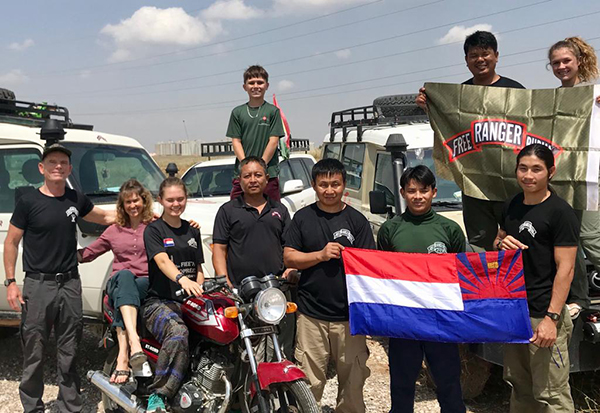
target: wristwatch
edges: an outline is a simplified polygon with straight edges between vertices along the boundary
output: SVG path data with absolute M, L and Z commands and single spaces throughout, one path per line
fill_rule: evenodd
M 177 273 L 176 279 L 177 280 L 175 280 L 177 284 L 181 284 L 180 283 L 181 278 L 186 277 L 187 277 L 187 276 L 181 273 L 179 273 L 178 275 Z
M 8 278 L 10 279 L 5 279 L 4 282 L 4 286 L 7 287 L 11 285 L 9 284 L 16 282 L 16 279 L 14 278 Z
M 555 321 L 559 321 L 560 317 L 560 314 L 555 313 L 551 312 L 547 311 L 549 312 L 546 312 L 546 316 L 548 316 L 551 320 Z
M 497 242 L 496 247 L 496 249 L 499 250 L 501 250 L 502 246 L 503 239 L 501 239 Z

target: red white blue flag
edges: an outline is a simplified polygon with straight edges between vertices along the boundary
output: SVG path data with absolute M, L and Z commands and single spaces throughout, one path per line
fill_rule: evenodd
M 411 254 L 346 248 L 343 253 L 350 313 L 350 328 L 352 334 L 383 336 L 443 342 L 474 343 L 492 342 L 511 343 L 528 343 L 533 334 L 530 322 L 526 294 L 521 251 L 447 254 Z

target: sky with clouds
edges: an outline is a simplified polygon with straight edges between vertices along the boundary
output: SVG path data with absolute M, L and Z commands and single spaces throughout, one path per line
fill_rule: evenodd
M 497 73 L 513 78 L 529 88 L 555 88 L 559 83 L 546 68 L 547 48 L 557 40 L 579 34 L 596 48 L 600 47 L 600 3 L 596 0 L 561 1 L 555 0 L 295 0 L 108 1 L 100 2 L 34 0 L 4 3 L 1 43 L 0 87 L 12 88 L 20 100 L 46 101 L 68 107 L 74 122 L 94 124 L 96 130 L 133 136 L 152 152 L 157 141 L 195 139 L 210 142 L 224 139 L 231 108 L 248 100 L 242 86 L 242 72 L 251 64 L 263 64 L 270 74 L 269 101 L 274 93 L 288 118 L 293 136 L 307 138 L 316 143 L 323 141 L 333 111 L 368 105 L 379 95 L 415 93 L 425 81 L 457 83 L 470 77 L 461 47 L 465 36 L 475 30 L 490 30 L 498 36 L 500 57 Z

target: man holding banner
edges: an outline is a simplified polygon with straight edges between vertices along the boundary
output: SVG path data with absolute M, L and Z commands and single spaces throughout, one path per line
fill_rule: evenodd
M 498 75 L 495 70 L 499 55 L 496 37 L 492 33 L 485 31 L 477 31 L 465 38 L 464 47 L 465 59 L 467 66 L 473 77 L 462 84 L 466 85 L 489 86 L 495 87 L 524 89 L 523 85 L 509 78 Z M 492 200 L 467 194 L 463 191 L 462 197 L 464 222 L 468 238 L 476 245 L 488 251 L 493 250 L 493 242 L 497 229 L 504 200 Z M 425 88 L 421 88 L 415 104 L 426 110 L 427 106 L 427 97 L 425 93 Z
M 405 170 L 401 178 L 401 194 L 406 201 L 407 209 L 403 214 L 385 222 L 378 233 L 378 249 L 387 251 L 437 254 L 465 252 L 465 237 L 459 225 L 432 210 L 431 203 L 437 192 L 435 176 L 430 169 L 423 165 Z M 461 365 L 457 343 L 448 343 L 405 339 L 390 337 L 389 342 L 390 391 L 392 404 L 390 413 L 413 412 L 415 385 L 425 355 L 428 366 L 435 382 L 438 401 L 443 412 L 450 413 L 465 412 L 460 383 Z

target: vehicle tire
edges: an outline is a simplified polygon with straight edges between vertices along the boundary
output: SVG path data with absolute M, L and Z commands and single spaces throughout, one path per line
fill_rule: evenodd
M 4 88 L 0 88 L 0 99 L 11 100 L 15 100 L 16 98 L 14 92 L 10 90 Z
M 482 392 L 491 374 L 491 363 L 480 358 L 470 351 L 468 344 L 459 344 L 459 351 L 461 362 L 461 376 L 460 380 L 463 397 L 464 400 L 469 400 L 479 396 Z M 426 368 L 427 385 L 434 390 L 436 387 L 430 372 Z
M 104 364 L 103 372 L 108 376 L 112 375 L 117 363 L 117 357 L 119 349 L 118 344 L 108 350 L 108 354 Z M 102 394 L 102 402 L 105 413 L 125 413 L 125 410 L 124 410 L 103 393 Z
M 280 413 L 279 402 L 280 392 L 283 392 L 287 400 L 289 413 L 321 413 L 315 399 L 306 382 L 302 380 L 297 380 L 289 383 L 278 383 L 271 386 L 269 395 L 270 405 L 269 411 L 276 413 Z M 251 408 L 258 405 L 258 398 L 255 396 L 250 404 Z M 240 403 L 243 413 L 250 413 L 245 403 Z
M 398 118 L 408 116 L 414 117 L 415 116 L 426 116 L 425 111 L 416 105 L 415 100 L 417 96 L 416 94 L 405 94 L 403 95 L 389 95 L 376 98 L 373 103 L 379 115 L 388 118 Z

